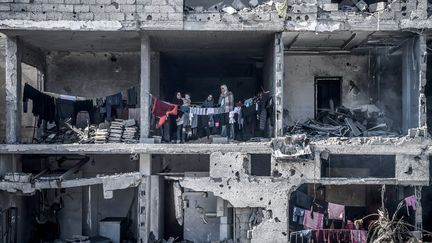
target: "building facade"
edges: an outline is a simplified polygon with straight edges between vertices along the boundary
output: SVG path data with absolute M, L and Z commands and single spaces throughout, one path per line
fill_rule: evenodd
M 313 199 L 345 206 L 346 219 L 360 210 L 351 220 L 363 218 L 383 206 L 392 214 L 399 203 L 411 195 L 415 195 L 416 209 L 407 220 L 413 226 L 412 231 L 432 230 L 430 172 L 431 141 L 429 137 L 432 64 L 427 55 L 431 52 L 432 3 L 426 0 L 360 1 L 293 0 L 259 1 L 127 0 L 0 0 L 0 28 L 4 61 L 1 130 L 3 142 L 0 146 L 0 206 L 2 210 L 2 242 L 51 242 L 70 239 L 78 235 L 91 237 L 104 236 L 115 242 L 155 242 L 172 237 L 179 241 L 210 242 L 295 242 L 296 233 L 304 228 L 292 219 L 299 193 Z M 262 92 L 271 95 L 272 107 L 260 132 L 242 130 L 243 142 L 232 141 L 215 135 L 207 141 L 197 140 L 186 143 L 164 143 L 153 108 L 155 100 L 171 101 L 177 91 L 191 94 L 193 101 L 203 101 L 210 93 L 217 99 L 221 84 L 225 84 L 239 101 Z M 136 102 L 128 108 L 125 120 L 134 120 L 139 131 L 139 142 L 110 142 L 99 144 L 84 142 L 87 130 L 63 130 L 62 140 L 58 134 L 50 135 L 50 123 L 34 118 L 34 109 L 48 107 L 48 103 L 33 101 L 26 112 L 25 83 L 46 94 L 70 96 L 94 99 L 109 96 L 134 87 L 136 91 Z M 78 134 L 79 140 L 67 140 L 70 134 Z M 115 110 L 118 118 L 122 111 Z

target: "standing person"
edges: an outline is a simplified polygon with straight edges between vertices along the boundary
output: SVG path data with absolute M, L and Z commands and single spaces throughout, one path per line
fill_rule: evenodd
M 193 126 L 192 122 L 193 122 L 190 112 L 186 112 L 188 113 L 185 113 L 183 117 L 184 117 L 183 131 L 184 135 L 187 139 L 187 140 L 191 139 L 192 135 L 192 130 Z M 190 110 L 191 102 L 191 97 L 189 94 L 185 94 L 185 96 L 183 99 L 183 106 L 189 108 Z
M 205 131 L 207 138 L 208 139 L 209 139 L 210 133 L 210 128 L 213 127 L 214 122 L 213 120 L 213 116 L 211 115 L 204 115 L 199 117 L 202 117 L 202 121 Z M 213 97 L 210 93 L 205 101 L 204 99 L 204 101 L 201 106 L 203 108 L 213 108 L 214 106 L 214 102 Z
M 176 138 L 178 141 L 177 134 L 177 133 L 179 129 L 177 123 L 177 119 L 182 116 L 182 112 L 180 110 L 180 106 L 183 104 L 181 92 L 176 92 L 174 97 L 172 101 L 172 104 L 174 104 L 178 106 L 178 114 L 174 116 L 170 116 L 169 118 L 170 130 L 170 135 L 171 141 L 172 143 L 176 141 Z
M 228 136 L 227 129 L 227 125 L 229 125 L 229 112 L 233 111 L 234 107 L 234 96 L 232 92 L 228 90 L 227 86 L 225 84 L 220 87 L 221 91 L 221 95 L 220 95 L 218 103 L 221 109 L 222 114 L 221 115 L 221 124 L 222 122 L 221 136 L 226 137 Z M 234 139 L 234 130 L 230 128 L 229 137 L 230 139 Z

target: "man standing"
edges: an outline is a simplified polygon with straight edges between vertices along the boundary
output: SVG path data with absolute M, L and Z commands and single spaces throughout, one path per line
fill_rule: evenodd
M 221 109 L 222 114 L 221 115 L 221 126 L 222 124 L 221 136 L 226 137 L 228 136 L 227 131 L 227 125 L 229 125 L 229 112 L 234 110 L 234 98 L 233 93 L 229 91 L 226 85 L 223 85 L 220 87 L 221 91 L 221 95 L 220 95 L 218 103 Z M 234 129 L 231 128 L 229 133 L 229 137 L 230 139 L 234 139 Z

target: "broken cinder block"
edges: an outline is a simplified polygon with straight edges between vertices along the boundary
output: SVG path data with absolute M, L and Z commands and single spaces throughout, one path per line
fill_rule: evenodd
M 369 6 L 369 12 L 376 12 L 385 10 L 386 4 L 385 2 L 379 2 L 371 4 Z

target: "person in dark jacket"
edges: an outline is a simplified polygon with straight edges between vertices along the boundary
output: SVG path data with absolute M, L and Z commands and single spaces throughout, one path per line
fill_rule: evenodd
M 205 116 L 200 116 L 202 120 L 203 128 L 204 126 L 205 133 L 208 139 L 211 133 L 210 130 L 213 126 L 214 122 L 213 120 L 213 116 L 209 115 L 203 115 Z M 209 94 L 206 100 L 205 99 L 201 106 L 203 108 L 213 108 L 214 106 L 214 102 L 213 97 L 210 93 L 210 96 Z

